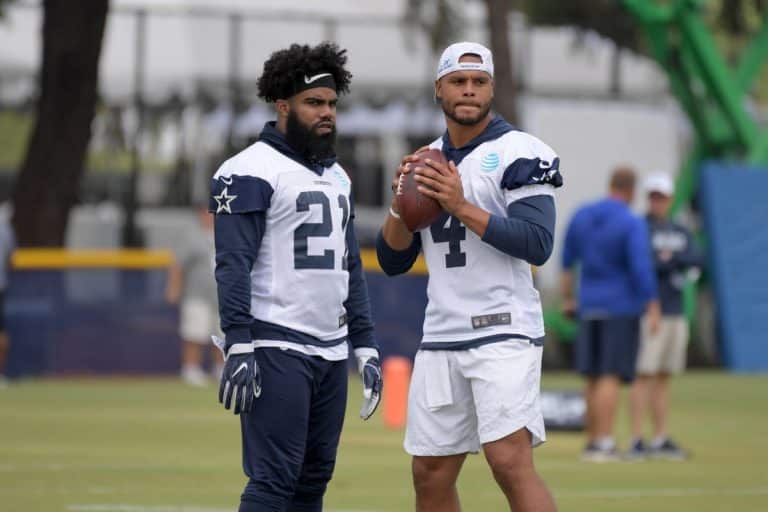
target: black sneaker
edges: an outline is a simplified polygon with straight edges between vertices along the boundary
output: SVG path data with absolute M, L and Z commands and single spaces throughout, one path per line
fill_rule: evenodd
M 689 453 L 680 448 L 675 442 L 668 438 L 659 446 L 651 446 L 649 450 L 649 454 L 652 458 L 681 461 L 689 458 Z
M 615 446 L 608 449 L 598 447 L 596 443 L 591 442 L 586 445 L 581 455 L 581 460 L 591 462 L 607 462 L 621 460 Z
M 624 454 L 623 458 L 626 460 L 637 461 L 646 459 L 649 455 L 649 451 L 642 439 L 638 439 L 633 442 L 628 451 Z

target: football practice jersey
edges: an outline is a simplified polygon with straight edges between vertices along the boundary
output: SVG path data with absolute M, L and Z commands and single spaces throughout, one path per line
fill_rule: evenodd
M 350 287 L 365 287 L 359 261 L 359 251 L 352 227 L 351 182 L 342 167 L 335 163 L 310 167 L 291 151 L 274 127 L 268 125 L 265 129 L 267 140 L 262 139 L 224 163 L 213 177 L 211 210 L 218 215 L 246 215 L 264 212 L 263 230 L 250 272 L 250 317 L 255 320 L 251 329 L 254 342 L 278 341 L 321 347 L 346 346 L 348 316 L 359 324 L 351 329 L 366 332 L 352 344 L 373 345 L 367 291 L 357 290 L 358 303 L 349 305 Z M 237 318 L 226 308 L 235 309 L 243 300 L 229 300 L 221 295 L 231 293 L 220 279 L 219 288 L 223 330 L 228 335 L 228 317 Z M 217 229 L 217 279 L 226 254 L 226 231 Z M 354 279 L 350 278 L 350 264 L 354 265 Z
M 422 348 L 466 348 L 513 337 L 526 338 L 538 343 L 545 336 L 539 292 L 534 288 L 530 264 L 523 260 L 512 257 L 491 246 L 462 224 L 457 218 L 444 214 L 439 220 L 419 233 L 429 273 L 428 300 L 423 330 Z M 563 185 L 559 170 L 559 159 L 551 148 L 533 136 L 515 129 L 500 117 L 496 117 L 481 135 L 462 148 L 453 148 L 446 134 L 429 146 L 442 150 L 448 160 L 453 160 L 460 172 L 465 198 L 471 203 L 493 215 L 506 217 L 508 204 L 533 196 L 553 196 L 555 188 Z

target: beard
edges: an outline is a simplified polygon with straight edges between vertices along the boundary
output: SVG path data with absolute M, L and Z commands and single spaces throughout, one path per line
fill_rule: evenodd
M 460 116 L 456 114 L 456 105 L 451 109 L 446 106 L 442 98 L 438 97 L 439 103 L 445 115 L 450 119 L 460 125 L 467 126 L 473 126 L 479 123 L 486 118 L 491 108 L 491 104 L 481 105 L 481 109 L 477 115 L 470 115 Z
M 300 154 L 303 158 L 312 163 L 318 163 L 335 156 L 334 148 L 336 136 L 336 129 L 334 124 L 332 130 L 325 134 L 317 134 L 318 124 L 329 121 L 323 120 L 312 126 L 308 126 L 302 123 L 294 112 L 289 112 L 286 127 L 286 140 L 290 146 Z

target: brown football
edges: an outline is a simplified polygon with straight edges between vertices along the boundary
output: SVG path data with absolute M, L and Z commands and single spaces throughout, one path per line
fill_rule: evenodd
M 414 178 L 415 173 L 413 171 L 401 175 L 396 194 L 397 207 L 402 220 L 410 231 L 414 232 L 430 226 L 443 212 L 439 202 L 419 192 L 417 188 L 419 184 Z M 418 167 L 428 167 L 424 161 L 427 158 L 448 165 L 443 152 L 437 149 L 429 149 L 416 154 L 421 158 L 419 160 L 410 164 L 411 169 Z

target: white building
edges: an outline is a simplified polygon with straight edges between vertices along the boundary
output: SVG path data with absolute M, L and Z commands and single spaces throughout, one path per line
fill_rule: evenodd
M 249 97 L 265 59 L 273 51 L 294 42 L 316 43 L 331 37 L 349 51 L 349 66 L 354 75 L 353 93 L 346 103 L 356 108 L 339 115 L 339 133 L 361 136 L 361 147 L 355 146 L 358 156 L 373 155 L 382 171 L 378 177 L 382 203 L 387 203 L 389 177 L 403 153 L 411 149 L 407 135 L 421 132 L 423 137 L 437 136 L 442 130 L 440 114 L 429 107 L 435 59 L 424 34 L 401 23 L 405 0 L 283 0 L 279 3 L 267 0 L 113 0 L 101 60 L 101 90 L 107 102 L 130 103 L 133 94 L 138 10 L 146 9 L 144 94 L 151 101 L 160 101 L 174 93 L 191 100 L 200 86 L 210 87 L 223 101 L 224 109 L 207 118 L 199 112 L 190 114 L 191 122 L 168 125 L 166 150 L 171 153 L 179 149 L 174 134 L 181 128 L 191 130 L 185 144 L 197 150 L 226 130 L 230 122 L 242 137 L 256 130 L 270 113 L 262 104 L 236 119 L 226 112 L 227 86 L 233 66 Z M 611 169 L 620 164 L 632 164 L 641 174 L 659 169 L 676 170 L 687 147 L 687 123 L 668 94 L 665 77 L 650 60 L 626 54 L 621 59 L 621 97 L 611 97 L 611 65 L 615 50 L 611 42 L 588 36 L 575 45 L 576 33 L 569 29 L 529 29 L 519 17 L 511 16 L 511 35 L 516 68 L 525 87 L 520 99 L 521 126 L 550 144 L 560 154 L 565 184 L 558 194 L 558 241 L 575 206 L 603 195 Z M 31 77 L 39 67 L 41 11 L 37 1 L 9 4 L 0 25 L 0 105 L 30 93 Z M 486 41 L 483 3 L 467 2 L 465 32 L 456 38 Z M 359 207 L 360 223 L 372 229 L 383 219 L 382 207 Z M 540 273 L 543 289 L 556 287 L 558 255 Z M 231 63 L 231 33 L 239 25 L 239 57 Z M 387 101 L 385 112 L 370 110 L 369 102 Z M 150 195 L 156 188 L 148 176 L 144 188 Z M 214 131 L 200 130 L 201 123 Z

